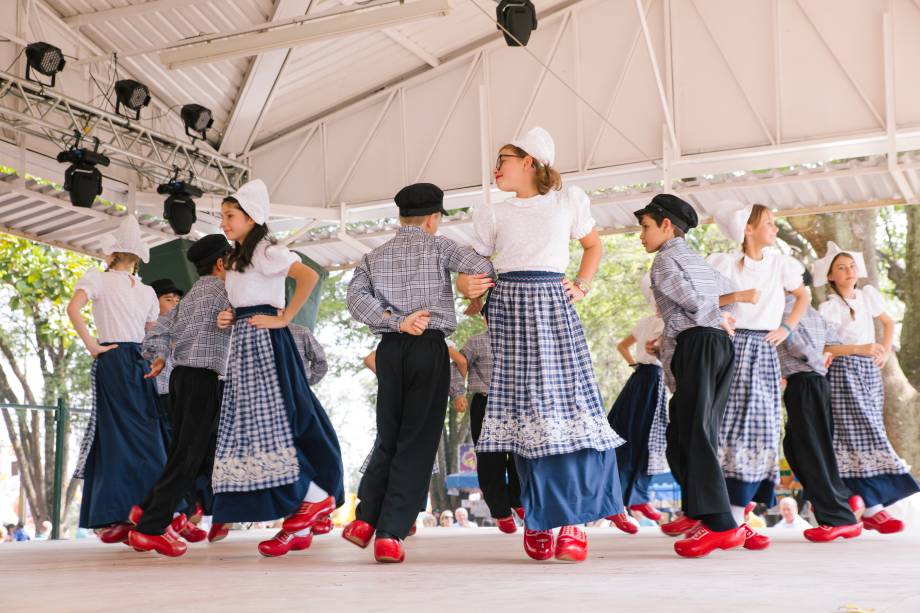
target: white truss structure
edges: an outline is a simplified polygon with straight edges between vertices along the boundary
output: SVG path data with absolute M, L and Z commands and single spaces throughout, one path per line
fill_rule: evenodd
M 17 0 L 16 32 L 8 32 L 10 60 L 18 40 L 70 41 L 83 67 L 105 68 L 105 57 L 118 50 L 122 68 L 143 76 L 166 103 L 203 100 L 213 108 L 220 131 L 210 142 L 223 157 L 237 156 L 271 186 L 275 227 L 298 249 L 329 268 L 346 268 L 394 233 L 392 195 L 408 182 L 431 181 L 446 188 L 449 208 L 461 209 L 506 196 L 492 189 L 490 169 L 498 148 L 533 125 L 544 125 L 556 138 L 558 167 L 567 183 L 580 185 L 592 194 L 593 212 L 603 232 L 621 232 L 633 228 L 632 212 L 661 190 L 682 194 L 706 216 L 725 198 L 762 202 L 787 215 L 916 203 L 920 182 L 920 83 L 912 73 L 920 61 L 920 2 L 909 0 L 534 0 L 541 20 L 527 48 L 507 48 L 495 26 L 492 0 L 454 0 L 448 16 L 263 53 L 248 60 L 226 60 L 170 71 L 159 60 L 159 53 L 195 36 L 233 33 L 340 10 L 353 0 L 225 0 L 221 2 L 158 0 Z M 111 177 L 111 198 L 155 214 L 162 200 L 132 186 L 130 174 Z M 42 150 L 28 140 L 0 150 L 0 163 L 14 167 Z M 468 211 L 444 223 L 444 234 L 467 241 Z M 215 201 L 205 200 L 199 212 L 199 231 L 213 230 Z M 0 226 L 15 228 L 0 208 Z M 174 118 L 162 131 L 175 131 Z

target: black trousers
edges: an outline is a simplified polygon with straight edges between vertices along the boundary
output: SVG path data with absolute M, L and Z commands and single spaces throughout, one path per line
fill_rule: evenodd
M 734 369 L 734 347 L 731 339 L 724 330 L 697 326 L 684 331 L 678 335 L 676 348 L 671 362 L 676 388 L 669 405 L 670 422 L 667 428 L 667 458 L 673 474 L 682 489 L 682 505 L 685 515 L 701 521 L 713 531 L 723 531 L 738 527 L 731 515 L 729 498 L 719 460 L 719 431 L 728 397 L 730 383 Z
M 200 475 L 209 473 L 213 457 L 213 448 L 223 388 L 216 372 L 206 369 L 176 366 L 170 378 L 170 400 L 174 409 L 173 440 L 168 452 L 166 465 L 162 474 L 152 488 L 143 504 L 144 514 L 136 529 L 142 534 L 161 535 L 172 520 L 173 513 L 194 488 Z
M 513 455 L 505 452 L 476 452 L 478 482 L 492 517 L 501 519 L 511 516 L 512 508 L 522 506 L 520 500 L 521 488 Z M 473 395 L 469 410 L 471 432 L 474 444 L 478 443 L 481 432 L 487 401 L 487 395 L 477 393 Z
M 804 487 L 805 497 L 812 502 L 816 519 L 821 525 L 838 526 L 854 524 L 857 520 L 849 507 L 848 500 L 851 493 L 841 480 L 832 443 L 832 419 L 829 384 L 825 376 L 812 372 L 794 374 L 788 377 L 784 398 L 787 414 L 786 430 L 783 445 L 786 457 L 793 472 Z
M 358 490 L 359 503 L 356 509 L 356 518 L 376 527 L 378 532 L 404 539 L 425 502 L 434 461 L 444 426 L 450 376 L 448 350 L 442 333 L 430 329 L 420 336 L 392 333 L 384 335 L 378 346 L 376 356 L 378 385 L 377 408 L 377 426 L 378 440 Z

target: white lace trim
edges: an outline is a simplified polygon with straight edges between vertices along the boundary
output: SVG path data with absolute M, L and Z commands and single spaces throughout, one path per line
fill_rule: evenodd
M 251 491 L 253 483 L 266 482 L 272 487 L 293 483 L 299 476 L 300 472 L 295 447 L 288 447 L 275 452 L 256 453 L 245 457 L 237 457 L 215 458 L 212 477 L 213 489 L 215 493 L 241 491 Z
M 892 450 L 878 449 L 870 451 L 854 451 L 846 452 L 837 450 L 835 453 L 837 460 L 839 472 L 842 477 L 855 478 L 871 477 L 886 474 L 902 474 L 910 472 L 910 467 L 905 460 L 896 455 Z
M 750 483 L 758 482 L 768 479 L 776 481 L 779 473 L 778 466 L 779 453 L 776 449 L 765 448 L 756 450 L 740 447 L 722 446 L 719 451 L 719 460 L 725 477 L 733 478 Z
M 572 418 L 553 418 L 541 417 L 525 419 L 503 420 L 487 416 L 484 420 L 477 450 L 485 452 L 511 452 L 530 459 L 592 448 L 601 451 L 616 448 L 626 442 L 611 429 L 607 420 L 585 414 Z

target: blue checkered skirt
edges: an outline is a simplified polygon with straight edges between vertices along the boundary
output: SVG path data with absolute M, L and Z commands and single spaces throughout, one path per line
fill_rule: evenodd
M 276 314 L 276 308 L 259 306 L 237 309 L 233 331 L 229 365 L 220 414 L 217 446 L 212 476 L 215 522 L 264 521 L 286 516 L 297 508 L 312 481 L 335 497 L 339 504 L 344 500 L 343 471 L 338 440 L 329 418 L 307 383 L 301 359 L 289 330 L 285 328 L 273 330 L 258 329 L 249 324 L 248 317 L 259 313 Z
M 883 418 L 884 392 L 880 371 L 869 356 L 844 356 L 834 358 L 828 373 L 831 392 L 831 401 L 833 421 L 833 445 L 841 477 L 871 477 L 884 474 L 903 474 L 909 472 L 909 466 L 896 452 L 888 439 Z
M 735 368 L 730 387 L 729 396 L 720 430 L 720 461 L 725 478 L 751 484 L 764 482 L 775 483 L 778 479 L 778 464 L 781 426 L 782 422 L 779 360 L 775 348 L 764 340 L 767 332 L 741 329 L 736 331 L 733 342 L 735 351 Z
M 561 274 L 541 272 L 514 272 L 501 275 L 489 298 L 488 321 L 493 362 L 493 371 L 487 405 L 477 452 L 510 452 L 529 459 L 569 453 L 583 449 L 610 450 L 625 442 L 609 427 L 580 320 L 563 287 Z
M 658 367 L 655 411 L 649 434 L 648 445 L 648 464 L 646 474 L 651 475 L 664 474 L 671 471 L 666 457 L 666 432 L 669 420 L 667 394 L 663 376 L 663 369 Z

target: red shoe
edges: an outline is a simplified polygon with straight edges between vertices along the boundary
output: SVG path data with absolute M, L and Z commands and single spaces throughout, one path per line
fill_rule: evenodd
M 519 518 L 522 522 L 525 518 L 525 509 L 521 506 L 522 507 L 517 507 L 513 509 L 514 512 Z
M 689 517 L 681 515 L 678 519 L 659 525 L 663 533 L 669 536 L 679 536 L 690 532 L 699 526 L 700 522 Z
M 101 542 L 108 544 L 121 543 L 127 541 L 129 533 L 134 525 L 126 522 L 120 522 L 111 525 L 99 531 L 97 534 Z
M 756 507 L 757 503 L 753 501 L 751 501 L 745 506 L 744 511 L 744 515 L 745 521 L 747 517 Z
M 306 502 L 302 502 L 297 511 L 283 521 L 282 529 L 287 532 L 295 533 L 312 526 L 315 522 L 324 516 L 331 514 L 335 509 L 335 499 L 330 496 L 319 502 L 312 503 Z
M 208 533 L 207 538 L 210 543 L 214 543 L 222 540 L 228 536 L 231 523 L 213 523 Z
M 517 530 L 517 525 L 512 516 L 496 519 L 497 526 L 501 532 L 508 534 L 514 534 Z
M 649 503 L 642 504 L 629 506 L 629 510 L 636 511 L 640 513 L 650 520 L 656 522 L 660 520 L 663 515 Z
M 377 537 L 374 542 L 374 555 L 377 562 L 386 563 L 400 563 L 404 561 L 405 557 L 405 553 L 400 540 L 393 538 L 381 538 Z
M 861 535 L 863 526 L 861 522 L 842 526 L 828 526 L 822 525 L 817 527 L 804 530 L 803 535 L 807 540 L 818 543 L 830 542 L 838 538 L 843 538 L 848 539 L 857 537 Z
M 904 529 L 904 523 L 900 520 L 893 518 L 884 509 L 870 517 L 863 516 L 862 521 L 864 528 L 871 530 L 875 530 L 883 534 L 897 533 Z
M 314 523 L 312 530 L 312 534 L 317 535 L 322 535 L 330 533 L 333 529 L 333 524 L 330 514 L 320 518 Z
M 413 523 L 410 528 L 407 534 L 407 537 L 415 535 L 417 531 L 417 524 Z
M 191 522 L 187 522 L 184 528 L 179 532 L 180 536 L 189 543 L 195 543 L 200 542 L 208 538 L 209 533 Z
M 555 553 L 555 558 L 560 561 L 567 562 L 581 562 L 585 560 L 587 555 L 587 540 L 585 532 L 576 526 L 564 526 L 560 531 L 559 536 L 556 542 Z
M 849 506 L 854 515 L 856 516 L 857 520 L 861 519 L 866 509 L 865 503 L 862 497 L 858 495 L 853 495 L 848 499 Z
M 128 522 L 133 525 L 135 525 L 139 523 L 144 513 L 143 509 L 137 505 L 134 505 L 130 510 L 128 516 Z
M 544 530 L 538 531 L 534 530 L 530 530 L 525 527 L 524 534 L 524 549 L 528 556 L 535 560 L 542 561 L 549 560 L 553 555 L 553 550 L 554 542 L 552 530 Z
M 769 547 L 771 540 L 770 538 L 755 531 L 746 524 L 741 527 L 744 529 L 745 539 L 743 545 L 745 549 L 752 550 L 763 550 Z
M 354 520 L 345 527 L 342 533 L 342 537 L 352 543 L 362 548 L 366 548 L 373 537 L 375 528 L 366 522 L 359 520 Z
M 312 532 L 308 532 L 305 536 L 300 536 L 281 530 L 270 539 L 259 543 L 258 549 L 261 554 L 266 557 L 277 557 L 282 556 L 293 550 L 305 550 L 311 546 L 313 537 Z
M 716 549 L 732 549 L 743 546 L 745 539 L 745 531 L 743 527 L 717 532 L 710 531 L 706 526 L 700 525 L 692 534 L 676 542 L 674 546 L 675 552 L 682 557 L 704 557 Z
M 634 524 L 626 513 L 622 513 L 608 516 L 605 518 L 612 521 L 617 528 L 626 533 L 631 534 L 636 534 L 638 531 L 638 526 Z
M 131 529 L 128 538 L 129 545 L 139 552 L 153 551 L 169 557 L 178 557 L 184 555 L 187 550 L 187 544 L 181 540 L 180 534 L 187 522 L 185 514 L 181 514 L 175 518 L 162 535 L 148 535 Z
M 200 522 L 204 516 L 204 512 L 203 508 L 201 504 L 196 504 L 193 514 L 188 518 L 188 522 L 193 524 L 197 526 Z

